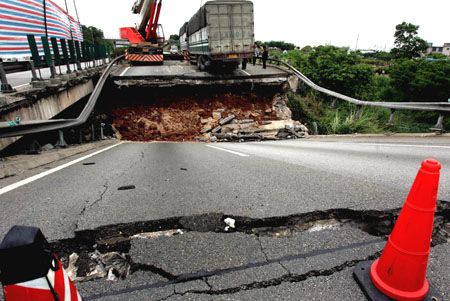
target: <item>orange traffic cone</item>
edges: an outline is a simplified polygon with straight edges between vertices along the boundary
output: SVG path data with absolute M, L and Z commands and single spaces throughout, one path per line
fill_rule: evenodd
M 439 162 L 433 159 L 428 159 L 423 162 L 397 221 L 380 258 L 369 267 L 366 263 L 360 263 L 355 270 L 354 275 L 369 299 L 378 300 L 373 294 L 378 290 L 388 297 L 397 300 L 420 300 L 438 296 L 434 290 L 430 290 L 429 281 L 425 278 L 430 247 L 433 225 L 441 166 Z M 367 276 L 370 268 L 370 277 Z M 374 292 L 373 284 L 376 288 Z
M 75 287 L 57 258 L 50 250 L 49 245 L 39 228 L 19 226 L 14 226 L 6 235 L 0 246 L 0 266 L 1 274 L 0 280 L 3 284 L 3 288 L 5 301 L 19 301 L 32 300 L 51 301 L 56 300 L 63 301 L 65 300 L 78 301 L 82 300 Z

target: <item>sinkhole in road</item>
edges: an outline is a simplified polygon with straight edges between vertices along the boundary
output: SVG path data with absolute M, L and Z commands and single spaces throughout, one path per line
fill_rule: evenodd
M 400 209 L 380 211 L 374 210 L 331 209 L 324 211 L 317 211 L 300 214 L 263 218 L 254 218 L 239 216 L 232 216 L 221 213 L 211 213 L 198 215 L 174 217 L 165 219 L 104 226 L 91 230 L 76 231 L 74 238 L 67 239 L 51 242 L 52 248 L 68 271 L 69 275 L 76 281 L 85 281 L 103 278 L 110 280 L 124 279 L 129 275 L 137 271 L 148 271 L 172 281 L 180 280 L 187 281 L 199 278 L 199 275 L 174 275 L 158 267 L 136 263 L 129 254 L 132 241 L 142 239 L 155 239 L 163 236 L 174 237 L 183 235 L 189 232 L 211 232 L 225 235 L 238 232 L 257 237 L 287 238 L 297 232 L 315 232 L 338 228 L 343 226 L 356 228 L 373 236 L 386 239 L 391 231 L 400 212 Z M 431 245 L 434 246 L 445 243 L 450 242 L 450 202 L 438 200 Z
M 288 89 L 280 85 L 249 88 L 243 88 L 239 86 L 224 86 L 211 84 L 194 88 L 181 86 L 152 88 L 146 87 L 111 88 L 111 91 L 104 91 L 93 114 L 97 122 L 105 123 L 107 128 L 112 130 L 119 139 L 130 141 L 201 141 L 205 142 L 210 141 L 225 140 L 222 136 L 226 134 L 248 140 L 278 139 L 289 137 L 299 138 L 307 133 L 306 127 L 292 120 L 292 114 L 288 106 Z M 288 131 L 284 131 L 288 125 Z

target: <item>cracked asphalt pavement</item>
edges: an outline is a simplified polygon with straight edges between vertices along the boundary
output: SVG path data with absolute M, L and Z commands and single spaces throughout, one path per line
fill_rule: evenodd
M 72 252 L 93 251 L 94 245 L 104 240 L 112 241 L 108 249 L 126 253 L 132 265 L 132 274 L 115 282 L 101 279 L 75 283 L 85 300 L 242 300 L 281 299 L 361 300 L 365 298 L 352 276 L 353 269 L 359 261 L 377 259 L 384 246 L 387 235 L 364 226 L 356 216 L 365 212 L 374 212 L 381 217 L 401 208 L 423 160 L 430 157 L 438 159 L 442 165 L 438 200 L 450 202 L 450 141 L 444 137 L 331 138 L 254 143 L 214 144 L 215 149 L 199 143 L 125 143 L 88 159 L 94 165 L 83 165 L 83 161 L 0 195 L 0 238 L 15 224 L 40 227 L 47 238 L 57 246 L 63 245 L 62 257 Z M 450 278 L 448 274 L 450 244 L 441 238 L 438 245 L 432 247 L 427 277 L 446 298 L 450 297 Z M 131 234 L 181 228 L 182 235 L 130 239 Z M 223 217 L 235 217 L 237 225 L 226 232 Z M 447 209 L 440 213 L 443 230 L 448 224 L 449 213 Z M 348 216 L 332 214 L 333 210 L 350 210 Z M 124 191 L 117 188 L 134 185 L 134 189 Z M 244 227 L 245 219 L 251 219 L 252 225 Z M 12 180 L 0 181 L 0 188 L 4 186 Z M 315 214 L 321 218 L 307 219 Z

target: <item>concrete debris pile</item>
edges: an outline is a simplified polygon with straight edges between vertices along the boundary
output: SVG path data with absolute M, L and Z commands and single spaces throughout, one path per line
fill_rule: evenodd
M 115 281 L 126 278 L 130 272 L 131 264 L 129 256 L 123 253 L 115 252 L 111 252 L 103 254 L 96 250 L 89 254 L 88 266 L 86 275 L 79 275 L 80 273 L 78 265 L 79 255 L 75 253 L 70 255 L 68 267 L 66 271 L 71 280 L 75 282 L 104 278 L 111 281 Z M 86 270 L 86 266 L 82 269 Z
M 278 139 L 301 138 L 307 135 L 308 129 L 298 122 L 291 120 L 291 112 L 287 106 L 287 96 L 283 94 L 278 94 L 271 96 L 253 94 L 247 95 L 222 94 L 211 97 L 205 97 L 174 99 L 162 99 L 152 103 L 117 107 L 112 110 L 113 126 L 120 139 L 135 141 L 223 141 L 246 140 Z

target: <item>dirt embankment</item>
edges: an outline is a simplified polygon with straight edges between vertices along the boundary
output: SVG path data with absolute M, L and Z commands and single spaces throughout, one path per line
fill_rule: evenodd
M 235 114 L 235 120 L 251 120 L 261 123 L 266 121 L 283 119 L 274 107 L 274 96 L 265 96 L 253 94 L 245 95 L 221 94 L 210 97 L 189 97 L 174 99 L 166 98 L 144 104 L 135 104 L 128 106 L 118 106 L 112 109 L 113 126 L 120 134 L 124 140 L 137 141 L 194 141 L 199 137 L 206 137 L 205 131 L 208 127 L 213 129 L 219 126 L 219 120 Z

